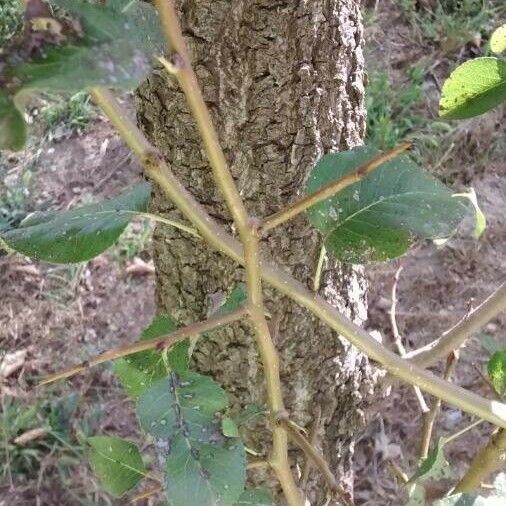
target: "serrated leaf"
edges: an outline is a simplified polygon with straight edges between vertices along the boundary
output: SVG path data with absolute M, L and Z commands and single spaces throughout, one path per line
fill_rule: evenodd
M 170 454 L 166 457 L 166 490 L 172 506 L 200 505 L 205 506 L 233 506 L 244 488 L 245 476 L 245 455 L 243 445 L 237 440 L 228 440 L 219 445 L 207 444 L 193 445 L 189 450 L 187 441 L 180 432 L 172 438 Z
M 57 213 L 51 212 L 45 217 L 39 215 L 34 224 L 3 232 L 1 237 L 9 247 L 18 252 L 28 256 L 54 263 L 74 263 L 88 260 L 103 252 L 117 240 L 135 213 L 145 211 L 149 200 L 151 191 L 149 183 L 141 183 L 116 198 L 99 203 Z
M 493 53 L 499 54 L 506 51 L 506 24 L 503 25 L 496 29 L 492 34 L 490 40 L 490 48 Z
M 428 479 L 439 480 L 453 477 L 453 473 L 444 455 L 444 439 L 441 437 L 435 447 L 428 453 L 427 457 L 420 462 L 418 468 L 408 482 L 409 483 L 413 483 L 416 481 L 423 481 Z
M 383 164 L 363 180 L 348 187 L 333 197 L 311 207 L 307 212 L 309 221 L 323 234 L 327 251 L 342 262 L 363 263 L 388 260 L 399 256 L 406 252 L 414 236 L 430 239 L 442 238 L 451 235 L 465 215 L 466 207 L 459 199 L 454 199 L 448 189 L 440 182 L 422 170 L 408 156 L 400 156 Z M 306 193 L 311 194 L 328 184 L 355 170 L 360 166 L 379 154 L 378 150 L 372 147 L 359 147 L 349 151 L 326 155 L 315 165 L 307 184 Z
M 166 479 L 166 491 L 172 506 L 185 506 L 189 504 L 198 504 L 204 506 L 219 505 L 226 506 L 234 504 L 244 488 L 246 463 L 244 447 L 238 438 L 227 438 L 222 434 L 220 422 L 215 415 L 227 407 L 228 402 L 224 391 L 210 378 L 192 372 L 178 373 L 171 372 L 168 378 L 157 381 L 146 391 L 140 397 L 137 404 L 137 412 L 141 427 L 155 438 L 155 446 L 160 457 L 165 461 Z
M 157 380 L 166 377 L 168 373 L 163 359 L 162 352 L 154 350 L 146 350 L 116 361 L 113 370 L 128 393 L 135 400 Z M 151 324 L 142 333 L 139 339 L 141 341 L 155 339 L 169 334 L 176 330 L 176 325 L 169 316 L 163 315 L 155 318 Z M 181 372 L 188 369 L 188 348 L 189 344 L 187 340 L 177 344 L 167 353 L 168 365 L 177 372 Z
M 90 446 L 89 459 L 93 471 L 97 476 L 105 489 L 114 496 L 119 497 L 137 485 L 137 483 L 145 476 L 145 468 L 141 456 L 137 447 L 134 443 L 113 437 L 98 436 L 86 439 Z
M 491 57 L 481 57 L 466 62 L 455 69 L 443 85 L 439 112 L 441 117 L 448 119 L 460 119 L 469 118 L 484 113 L 502 103 L 506 98 L 506 61 Z
M 487 369 L 490 380 L 494 387 L 497 393 L 501 396 L 506 393 L 506 349 L 501 349 L 503 350 L 496 351 L 491 357 L 487 365 Z
M 241 496 L 235 506 L 272 506 L 272 499 L 270 491 L 266 489 L 262 488 L 254 489 L 245 490 Z
M 23 116 L 16 106 L 11 97 L 5 94 L 0 92 L 0 150 L 20 151 L 25 146 L 27 137 L 26 126 Z

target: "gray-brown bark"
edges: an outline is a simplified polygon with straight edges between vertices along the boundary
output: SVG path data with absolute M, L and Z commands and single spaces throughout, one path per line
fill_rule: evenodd
M 362 33 L 358 1 L 350 0 L 187 0 L 178 2 L 196 70 L 208 104 L 211 108 L 231 169 L 250 212 L 258 217 L 269 215 L 300 196 L 310 169 L 324 152 L 347 149 L 360 143 L 364 132 Z M 364 421 L 364 410 L 372 394 L 374 374 L 366 358 L 300 308 L 266 286 L 267 305 L 279 327 L 277 345 L 280 352 L 287 407 L 298 424 L 308 427 L 316 404 L 322 407 L 321 445 L 332 469 L 352 487 L 351 461 L 354 435 Z M 182 324 L 204 318 L 216 302 L 243 280 L 243 271 L 221 255 L 208 249 L 204 243 L 174 229 L 157 228 L 154 248 L 157 271 L 157 302 L 160 312 L 169 312 Z M 170 77 L 159 71 L 139 91 L 139 119 L 142 126 L 190 190 L 213 216 L 230 226 L 230 217 L 215 186 L 197 134 L 183 97 Z M 243 324 L 217 332 L 198 342 L 193 362 L 201 372 L 212 374 L 228 391 L 236 406 L 264 399 L 263 376 L 249 326 Z M 321 245 L 318 235 L 302 217 L 270 233 L 262 248 L 299 279 L 311 286 Z M 320 293 L 360 324 L 366 318 L 365 285 L 361 271 L 326 262 Z M 252 448 L 265 450 L 270 435 L 264 431 L 249 433 L 247 443 Z M 182 219 L 170 204 L 157 192 L 153 209 Z M 310 482 L 312 500 L 323 497 L 322 484 Z

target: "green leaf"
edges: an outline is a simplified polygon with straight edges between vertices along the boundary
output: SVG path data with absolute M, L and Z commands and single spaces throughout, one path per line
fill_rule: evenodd
M 224 436 L 232 438 L 240 436 L 236 422 L 231 418 L 229 417 L 224 417 L 222 420 L 222 431 Z
M 506 24 L 503 25 L 496 29 L 492 34 L 490 40 L 490 48 L 493 53 L 499 54 L 506 51 Z
M 269 490 L 262 488 L 257 489 L 251 489 L 245 490 L 241 496 L 235 506 L 272 506 L 272 498 Z
M 50 428 L 61 437 L 67 440 L 71 428 L 70 423 L 72 416 L 77 408 L 81 396 L 77 393 L 72 393 L 67 395 L 53 403 L 50 410 L 49 419 Z
M 87 38 L 100 42 L 116 40 L 122 40 L 135 47 L 143 49 L 148 55 L 163 54 L 166 48 L 166 42 L 157 12 L 152 5 L 140 0 L 109 0 L 102 5 L 98 4 L 91 4 L 74 0 L 50 0 L 52 4 L 62 8 L 72 15 L 78 17 Z
M 248 405 L 243 409 L 239 412 L 239 414 L 234 417 L 235 423 L 239 426 L 243 425 L 253 418 L 266 414 L 268 412 L 267 407 L 263 405 L 258 403 L 253 403 Z
M 28 256 L 54 263 L 74 263 L 88 260 L 103 252 L 117 240 L 135 213 L 145 211 L 149 200 L 151 191 L 149 183 L 141 183 L 115 198 L 107 201 L 57 213 L 51 212 L 44 216 L 40 214 L 36 218 L 29 221 L 30 225 L 3 232 L 2 238 L 8 246 L 18 252 Z
M 89 459 L 92 470 L 97 475 L 105 489 L 114 496 L 119 497 L 137 485 L 137 483 L 145 476 L 145 468 L 141 456 L 137 447 L 134 443 L 113 437 L 98 436 L 86 439 L 90 446 Z
M 475 239 L 479 239 L 484 232 L 487 224 L 485 215 L 481 209 L 478 202 L 476 193 L 474 188 L 470 188 L 469 193 L 464 193 L 454 194 L 453 197 L 467 198 L 473 207 L 475 212 L 475 226 L 473 236 Z
M 491 336 L 487 335 L 482 335 L 481 338 L 481 346 L 490 354 L 492 354 L 500 350 L 500 346 L 499 345 Z
M 445 82 L 443 86 L 440 102 L 440 116 L 446 119 L 460 119 L 472 117 L 486 112 L 506 100 L 506 61 L 491 57 L 482 57 L 468 61 L 456 68 Z
M 42 90 L 72 93 L 98 86 L 110 87 L 124 89 L 132 89 L 139 85 L 151 71 L 151 60 L 143 52 L 122 40 L 118 40 L 92 45 L 71 45 L 49 48 L 43 57 L 16 67 L 9 73 L 22 82 L 22 92 L 26 90 Z
M 333 197 L 313 206 L 307 211 L 309 220 L 323 235 L 327 251 L 341 261 L 352 263 L 362 263 L 388 260 L 406 253 L 413 236 L 430 239 L 446 237 L 452 233 L 465 215 L 466 207 L 459 199 L 455 199 L 444 185 L 421 169 L 408 156 L 400 156 L 385 163 L 361 181 L 350 186 Z M 326 155 L 316 164 L 307 183 L 306 194 L 311 194 L 328 184 L 355 170 L 361 165 L 379 154 L 378 150 L 373 147 L 359 147 L 349 151 Z
M 126 2 L 110 2 L 104 5 L 72 0 L 51 0 L 52 4 L 65 10 L 78 20 L 85 34 L 82 38 L 69 41 L 64 45 L 56 46 L 46 46 L 42 55 L 29 62 L 15 65 L 7 71 L 7 76 L 17 78 L 21 84 L 21 94 L 26 90 L 44 90 L 73 93 L 96 86 L 104 86 L 125 89 L 133 89 L 145 79 L 151 70 L 154 53 L 163 54 L 165 46 L 161 26 L 156 10 L 148 3 L 138 0 Z
M 437 444 L 428 454 L 426 458 L 420 461 L 418 468 L 408 482 L 409 483 L 414 483 L 415 481 L 431 479 L 436 480 L 451 478 L 453 477 L 453 473 L 445 457 L 443 448 L 445 443 L 444 439 L 440 438 Z
M 20 151 L 25 146 L 27 137 L 26 126 L 23 116 L 16 106 L 11 97 L 5 94 L 0 92 L 0 150 Z
M 136 399 L 157 380 L 166 377 L 168 373 L 163 359 L 162 352 L 154 350 L 146 350 L 115 361 L 114 368 L 114 372 L 131 397 Z M 140 341 L 155 339 L 169 334 L 176 330 L 176 326 L 172 319 L 168 316 L 163 315 L 155 318 L 149 327 L 144 330 L 140 337 Z M 177 372 L 188 370 L 188 340 L 179 343 L 169 351 L 167 357 L 169 366 Z
M 166 481 L 166 491 L 172 506 L 183 506 L 194 504 L 205 506 L 218 505 L 234 505 L 244 488 L 246 464 L 244 447 L 238 438 L 227 438 L 223 435 L 219 421 L 215 415 L 227 407 L 228 403 L 225 392 L 211 378 L 190 372 L 179 373 L 171 372 L 168 378 L 155 382 L 150 389 L 143 393 L 137 402 L 137 412 L 141 427 L 155 438 L 158 455 L 165 461 Z
M 233 289 L 228 297 L 224 303 L 216 310 L 215 315 L 223 315 L 231 312 L 239 308 L 243 304 L 247 301 L 247 295 L 245 287 L 242 283 Z
M 506 348 L 495 352 L 490 359 L 487 366 L 488 373 L 491 381 L 495 389 L 500 396 L 504 395 L 506 392 Z

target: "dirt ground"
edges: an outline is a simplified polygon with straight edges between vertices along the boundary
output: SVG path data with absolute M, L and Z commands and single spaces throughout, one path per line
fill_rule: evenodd
M 36 388 L 36 379 L 58 368 L 70 366 L 112 346 L 134 340 L 154 316 L 153 285 L 149 239 L 139 243 L 134 233 L 144 233 L 146 225 L 136 221 L 118 247 L 83 265 L 64 267 L 35 262 L 20 256 L 0 256 L 0 361 L 5 354 L 19 353 L 19 369 L 0 383 L 2 403 L 0 419 L 6 474 L 0 482 L 0 506 L 31 506 L 127 504 L 109 499 L 83 462 L 82 447 L 74 434 L 87 431 L 108 432 L 138 439 L 130 405 L 107 366 L 53 387 Z M 369 268 L 369 329 L 378 331 L 394 349 L 389 311 L 395 272 L 402 267 L 397 288 L 397 322 L 407 350 L 426 344 L 456 322 L 497 287 L 506 273 L 505 226 L 506 165 L 504 154 L 504 109 L 460 124 L 447 135 L 449 149 L 432 156 L 442 162 L 428 167 L 457 191 L 473 186 L 487 218 L 487 230 L 478 242 L 470 237 L 471 221 L 441 249 L 428 242 L 417 244 L 406 256 L 394 262 Z M 1 158 L 3 170 L 0 193 L 23 179 L 28 167 L 31 177 L 24 206 L 27 211 L 55 206 L 63 208 L 117 194 L 120 190 L 141 177 L 139 167 L 108 124 L 98 116 L 82 132 L 32 144 L 25 153 Z M 391 460 L 409 474 L 415 469 L 421 416 L 412 388 L 396 386 L 371 417 L 371 423 L 360 436 L 356 451 L 356 500 L 359 505 L 402 505 L 402 489 L 388 469 Z M 392 4 L 378 1 L 368 26 L 367 60 L 380 62 L 389 71 L 393 86 L 404 86 L 406 71 L 413 62 L 420 62 L 425 69 L 423 114 L 433 118 L 439 85 L 455 62 L 480 53 L 482 46 L 461 46 L 449 53 L 434 49 L 428 54 Z M 504 345 L 505 316 L 492 321 L 462 349 L 454 378 L 455 383 L 489 397 L 492 393 L 480 373 L 488 355 L 482 344 L 484 335 Z M 49 434 L 18 448 L 6 443 L 26 430 L 47 425 L 47 415 L 74 391 L 79 393 L 79 405 L 67 421 L 71 435 L 62 441 Z M 448 446 L 447 457 L 457 474 L 462 473 L 474 453 L 490 434 L 491 427 L 484 422 Z M 457 410 L 444 405 L 435 427 L 435 437 L 454 433 L 474 420 Z M 28 426 L 13 423 L 8 414 L 14 402 L 26 409 L 33 404 L 39 408 Z

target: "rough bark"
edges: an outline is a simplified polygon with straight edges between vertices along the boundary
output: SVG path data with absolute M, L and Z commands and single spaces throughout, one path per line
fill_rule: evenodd
M 362 31 L 358 0 L 183 0 L 178 3 L 195 67 L 207 102 L 212 111 L 232 171 L 250 212 L 258 217 L 269 215 L 300 196 L 312 165 L 326 152 L 347 149 L 361 143 L 364 130 Z M 299 307 L 266 286 L 265 292 L 269 309 L 278 327 L 277 345 L 280 352 L 287 407 L 298 424 L 309 427 L 316 404 L 322 408 L 321 446 L 332 468 L 351 489 L 354 435 L 364 422 L 364 410 L 373 392 L 374 373 L 366 358 Z M 169 312 L 182 324 L 204 318 L 243 278 L 243 271 L 222 255 L 209 250 L 204 243 L 174 229 L 158 228 L 153 242 L 157 274 L 157 303 L 160 312 Z M 230 227 L 230 217 L 212 179 L 194 124 L 176 83 L 161 71 L 154 74 L 138 93 L 139 122 L 187 186 L 213 216 Z M 263 375 L 249 325 L 241 324 L 215 333 L 198 342 L 193 357 L 198 370 L 211 374 L 228 390 L 236 407 L 264 399 Z M 302 216 L 272 232 L 262 245 L 263 249 L 300 280 L 311 286 L 322 241 Z M 361 270 L 326 262 L 320 293 L 360 324 L 366 319 L 365 282 Z M 265 450 L 269 435 L 266 430 L 249 432 L 247 444 L 257 450 Z M 181 219 L 171 204 L 156 192 L 153 210 Z M 325 496 L 321 484 L 313 478 L 310 482 L 312 502 Z M 293 450 L 293 458 L 302 463 L 300 454 Z

